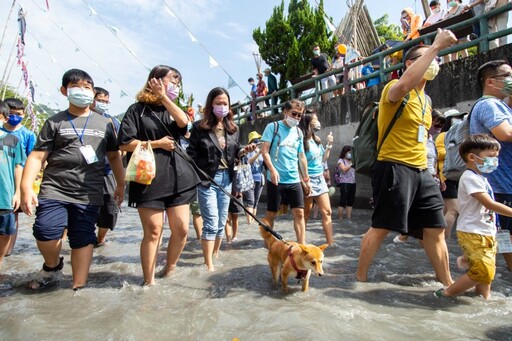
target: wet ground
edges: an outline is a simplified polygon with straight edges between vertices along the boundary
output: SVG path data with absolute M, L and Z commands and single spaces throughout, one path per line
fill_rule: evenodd
M 116 230 L 108 235 L 109 244 L 95 250 L 88 287 L 80 292 L 72 292 L 68 245 L 62 250 L 65 257 L 64 280 L 55 287 L 34 293 L 24 287 L 43 263 L 31 234 L 31 219 L 23 215 L 17 246 L 13 255 L 5 259 L 0 283 L 0 340 L 48 340 L 57 338 L 67 340 L 229 340 L 236 338 L 243 340 L 421 340 L 488 340 L 512 340 L 512 273 L 506 269 L 503 259 L 499 256 L 496 280 L 493 284 L 493 297 L 487 301 L 470 293 L 458 298 L 435 298 L 432 293 L 443 286 L 434 279 L 432 269 L 418 243 L 411 240 L 404 244 L 394 244 L 391 235 L 386 239 L 371 269 L 368 283 L 356 283 L 354 277 L 361 238 L 368 226 L 371 211 L 355 209 L 352 223 L 334 221 L 336 245 L 325 249 L 325 276 L 311 278 L 309 292 L 303 293 L 295 280 L 290 280 L 290 293 L 286 295 L 273 285 L 257 224 L 249 225 L 241 215 L 238 242 L 231 245 L 224 244 L 214 273 L 205 272 L 200 245 L 191 226 L 188 242 L 176 272 L 170 278 L 159 279 L 154 287 L 142 288 L 139 247 L 142 234 L 137 212 L 124 207 Z M 318 245 L 325 243 L 319 219 L 312 219 L 308 228 L 307 240 Z M 294 239 L 293 228 L 288 215 L 277 219 L 276 230 L 287 239 Z M 455 259 L 461 253 L 454 239 L 449 242 L 452 275 L 456 278 L 461 272 L 455 268 Z M 161 267 L 165 257 L 165 246 L 170 233 L 167 228 L 159 255 Z

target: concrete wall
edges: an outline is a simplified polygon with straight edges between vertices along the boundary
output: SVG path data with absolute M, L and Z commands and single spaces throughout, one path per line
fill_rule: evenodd
M 477 82 L 476 75 L 478 67 L 488 61 L 498 59 L 504 59 L 512 63 L 512 43 L 504 46 L 482 54 L 441 65 L 440 72 L 436 79 L 427 84 L 426 91 L 432 100 L 433 107 L 442 111 L 452 108 L 456 108 L 462 112 L 469 112 L 473 103 L 482 95 Z M 357 91 L 344 96 L 334 98 L 328 101 L 314 104 L 323 128 L 318 135 L 324 140 L 328 133 L 332 131 L 334 138 L 334 143 L 329 160 L 330 170 L 334 168 L 342 147 L 346 144 L 350 145 L 359 121 L 361 112 L 365 105 L 371 101 L 378 101 L 384 84 L 380 84 L 370 88 Z M 357 175 L 357 193 L 356 206 L 368 207 L 368 200 L 371 195 L 371 186 L 369 178 Z M 253 130 L 262 133 L 268 123 L 277 120 L 282 119 L 282 115 L 277 116 L 259 119 L 253 124 L 249 123 L 241 126 L 241 142 L 246 144 L 248 133 Z M 337 207 L 338 193 L 332 199 L 332 203 Z

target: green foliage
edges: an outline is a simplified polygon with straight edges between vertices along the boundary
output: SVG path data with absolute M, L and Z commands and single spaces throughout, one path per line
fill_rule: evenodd
M 273 72 L 280 75 L 279 88 L 286 87 L 287 82 L 311 72 L 312 67 L 310 61 L 312 57 L 312 49 L 314 44 L 318 44 L 323 52 L 333 55 L 335 40 L 328 31 L 324 18 L 324 11 L 323 0 L 320 1 L 317 9 L 312 8 L 307 0 L 291 0 L 288 9 L 288 17 L 284 12 L 284 1 L 282 0 L 280 5 L 274 7 L 273 13 L 267 22 L 264 29 L 258 28 L 253 31 L 253 38 L 258 45 L 261 58 L 271 67 Z
M 401 29 L 398 25 L 393 24 L 389 24 L 389 15 L 385 13 L 382 17 L 374 21 L 374 24 L 378 34 L 381 43 L 385 43 L 388 40 L 393 40 L 402 41 L 404 37 L 403 36 Z

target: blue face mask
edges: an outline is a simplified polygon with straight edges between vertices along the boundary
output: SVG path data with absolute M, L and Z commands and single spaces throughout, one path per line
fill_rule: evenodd
M 94 108 L 96 112 L 100 114 L 104 114 L 104 113 L 108 112 L 109 108 L 109 104 L 97 101 L 95 102 L 95 106 Z
M 21 122 L 23 119 L 23 117 L 18 115 L 12 114 L 10 114 L 8 119 L 7 122 L 10 125 L 14 127 L 21 123 Z
M 487 157 L 481 158 L 476 155 L 474 156 L 484 162 L 483 164 L 479 164 L 475 162 L 476 165 L 478 170 L 482 173 L 490 173 L 497 169 L 499 164 L 498 157 Z

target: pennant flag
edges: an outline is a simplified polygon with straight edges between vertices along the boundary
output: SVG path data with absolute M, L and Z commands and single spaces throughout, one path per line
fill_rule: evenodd
M 25 45 L 22 43 L 21 38 L 18 34 L 17 52 L 17 65 L 21 65 L 24 54 L 24 49 Z
M 76 47 L 75 48 L 75 53 L 78 52 L 80 52 L 80 48 Z
M 89 5 L 88 4 L 90 12 L 90 16 L 96 16 L 97 14 L 97 12 Z
M 120 98 L 122 98 L 128 96 L 128 94 L 123 90 L 121 90 L 120 94 Z
M 119 31 L 120 30 L 116 27 L 109 25 L 108 26 L 108 27 L 113 34 L 117 36 L 117 35 Z
M 197 42 L 197 40 L 192 34 L 189 30 L 188 32 L 189 36 L 192 42 Z
M 210 68 L 216 67 L 220 65 L 218 63 L 210 54 L 209 57 L 209 64 Z
M 165 8 L 166 10 L 172 17 L 176 18 L 175 14 L 166 6 Z
M 228 84 L 227 88 L 229 89 L 234 87 L 237 86 L 237 83 L 233 80 L 231 76 L 229 76 L 228 83 Z
M 331 32 L 335 32 L 336 30 L 336 28 L 331 21 L 327 16 L 328 15 L 324 15 L 324 19 L 326 24 L 328 28 Z
M 41 49 L 43 48 L 43 45 L 42 44 L 38 42 L 38 48 Z
M 55 64 L 57 63 L 56 59 L 52 56 L 51 57 L 51 61 L 54 65 Z
M 29 77 L 27 67 L 25 62 L 23 60 L 21 65 L 25 87 L 29 87 L 28 86 Z
M 112 82 L 111 78 L 107 78 L 105 81 L 105 83 L 112 83 Z
M 19 36 L 20 34 L 22 44 L 25 44 L 24 40 L 24 36 L 26 31 L 26 24 L 25 15 L 23 10 L 24 9 L 20 7 L 18 14 L 19 32 Z
M 35 102 L 35 88 L 33 83 L 31 79 L 29 82 L 29 88 L 32 101 L 33 102 Z

